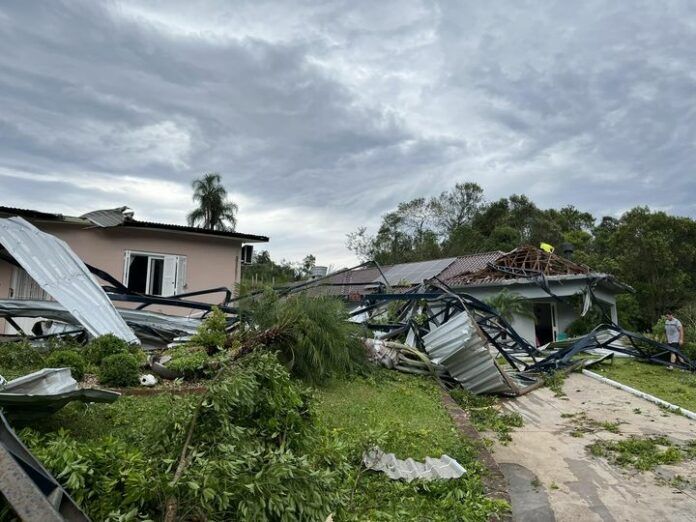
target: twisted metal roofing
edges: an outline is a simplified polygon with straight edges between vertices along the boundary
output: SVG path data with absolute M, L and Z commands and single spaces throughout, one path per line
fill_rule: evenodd
M 488 348 L 488 345 L 469 314 L 464 311 L 431 331 L 423 337 L 424 347 L 429 357 L 433 363 L 443 365 L 454 379 L 466 389 L 476 394 L 485 393 L 501 393 L 513 391 L 509 383 L 503 376 Z
M 66 308 L 77 321 L 82 324 L 90 335 L 97 336 L 111 333 L 129 343 L 140 344 L 139 340 L 118 313 L 108 297 L 93 277 L 85 265 L 66 243 L 52 235 L 42 232 L 21 217 L 13 217 L 0 220 L 0 242 L 10 254 L 43 289 Z

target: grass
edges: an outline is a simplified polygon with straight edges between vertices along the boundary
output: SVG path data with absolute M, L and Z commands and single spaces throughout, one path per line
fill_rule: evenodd
M 580 438 L 589 433 L 594 433 L 600 431 L 604 431 L 616 434 L 620 432 L 621 421 L 598 421 L 587 416 L 587 412 L 581 411 L 582 412 L 570 413 L 562 413 L 560 418 L 566 418 L 571 419 L 572 430 L 569 433 L 571 437 Z
M 552 372 L 544 375 L 544 384 L 553 392 L 555 397 L 560 398 L 566 397 L 566 394 L 563 389 L 564 381 L 565 383 L 566 374 L 562 372 Z
M 318 445 L 311 453 L 315 459 L 334 458 L 338 450 L 348 464 L 345 483 L 341 487 L 349 500 L 334 515 L 335 520 L 430 520 L 434 521 L 465 520 L 490 520 L 491 516 L 508 511 L 509 505 L 486 497 L 481 478 L 484 470 L 477 460 L 477 452 L 473 444 L 459 433 L 442 404 L 440 390 L 432 380 L 400 374 L 389 370 L 378 370 L 367 376 L 332 381 L 327 387 L 315 388 L 313 405 L 318 433 Z M 184 411 L 189 401 L 197 400 L 198 395 L 179 396 L 164 393 L 151 396 L 123 396 L 113 403 L 88 405 L 73 402 L 49 418 L 33 423 L 30 427 L 45 433 L 66 429 L 74 439 L 85 442 L 110 436 L 149 455 L 163 454 L 156 435 L 172 411 Z M 422 460 L 427 456 L 437 457 L 447 454 L 459 461 L 468 472 L 459 479 L 428 482 L 416 481 L 409 483 L 391 480 L 383 474 L 363 469 L 361 464 L 362 452 L 375 443 L 386 451 L 395 453 L 398 458 Z
M 592 370 L 603 376 L 657 397 L 691 411 L 696 411 L 696 374 L 677 370 L 669 370 L 663 366 L 641 362 L 631 359 L 617 358 L 612 365 L 604 365 Z
M 440 391 L 431 380 L 380 370 L 370 377 L 339 381 L 324 389 L 318 390 L 317 412 L 319 421 L 329 435 L 345 448 L 354 462 L 359 462 L 363 451 L 373 444 L 378 444 L 384 451 L 396 453 L 397 458 L 423 460 L 426 456 L 437 457 L 446 454 L 458 460 L 468 472 L 461 479 L 440 481 L 407 483 L 388 479 L 385 475 L 370 471 L 359 471 L 354 474 L 352 500 L 343 519 L 354 520 L 427 520 L 431 521 L 460 520 L 488 520 L 491 513 L 505 511 L 508 507 L 485 497 L 481 479 L 483 470 L 476 457 L 477 453 L 472 443 L 459 433 L 443 406 Z
M 523 426 L 523 418 L 518 412 L 504 413 L 500 412 L 500 400 L 496 397 L 488 395 L 475 395 L 463 389 L 456 389 L 451 392 L 451 396 L 459 405 L 463 409 L 468 412 L 469 418 L 474 426 L 479 431 L 490 431 L 494 432 L 501 443 L 505 445 L 512 440 L 510 434 L 514 428 Z
M 592 455 L 607 458 L 611 463 L 622 466 L 634 468 L 641 471 L 652 470 L 658 465 L 669 464 L 676 464 L 683 461 L 696 458 L 696 439 L 682 445 L 674 443 L 665 436 L 647 437 L 633 437 L 619 441 L 598 441 L 588 446 L 588 449 Z

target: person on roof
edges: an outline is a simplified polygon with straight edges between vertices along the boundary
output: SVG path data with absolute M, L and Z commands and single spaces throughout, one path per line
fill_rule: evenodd
M 674 317 L 671 311 L 666 312 L 665 331 L 667 339 L 667 343 L 673 348 L 679 350 L 684 342 L 684 329 L 682 324 L 678 319 Z M 670 364 L 667 368 L 672 369 L 672 365 L 677 361 L 677 357 L 673 352 L 670 356 Z

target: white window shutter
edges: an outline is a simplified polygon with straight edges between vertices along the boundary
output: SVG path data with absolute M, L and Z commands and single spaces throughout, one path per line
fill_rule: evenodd
M 177 256 L 165 256 L 164 259 L 163 269 L 162 292 L 162 296 L 170 296 L 175 295 L 176 291 Z
M 123 277 L 123 281 L 122 281 L 125 286 L 128 286 L 129 275 L 130 259 L 131 252 L 129 250 L 125 250 L 124 253 L 124 262 Z
M 177 256 L 177 264 L 176 287 L 176 293 L 178 294 L 185 293 L 187 286 L 187 256 Z

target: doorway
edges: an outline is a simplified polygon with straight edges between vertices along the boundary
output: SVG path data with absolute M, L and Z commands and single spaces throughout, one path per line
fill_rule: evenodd
M 535 325 L 535 331 L 537 346 L 542 346 L 548 343 L 556 340 L 556 308 L 554 303 L 535 303 L 533 306 Z

